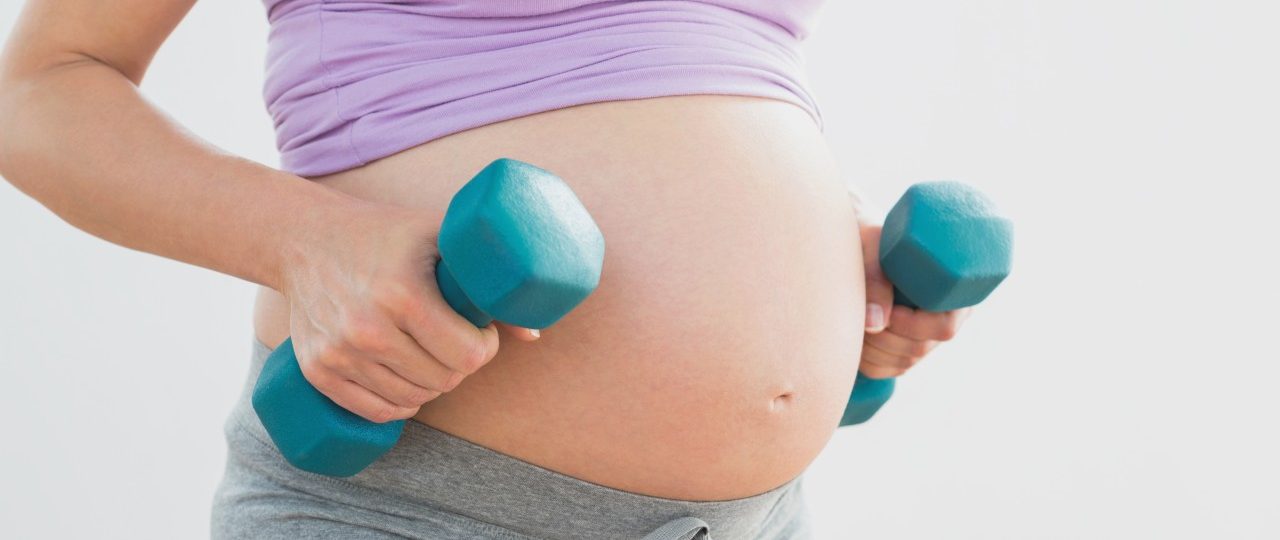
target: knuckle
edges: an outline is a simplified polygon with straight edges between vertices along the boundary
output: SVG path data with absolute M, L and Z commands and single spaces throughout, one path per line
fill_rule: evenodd
M 352 374 L 356 369 L 356 364 L 354 358 L 346 354 L 335 351 L 324 357 L 323 362 L 325 367 L 337 373 L 346 374 Z
M 393 311 L 398 312 L 404 311 L 412 302 L 412 293 L 410 287 L 402 281 L 396 280 L 384 280 L 378 285 L 373 292 L 374 299 L 376 303 Z
M 446 392 L 454 390 L 462 381 L 466 375 L 465 373 L 452 371 L 447 374 L 447 377 L 438 385 L 441 392 Z
M 408 379 L 415 385 L 432 392 L 452 390 L 448 385 L 450 376 L 456 372 L 431 357 L 424 361 L 417 362 L 415 373 Z
M 337 352 L 334 341 L 323 336 L 316 336 L 310 338 L 306 343 L 306 356 L 308 360 L 322 360 L 327 358 Z
M 402 408 L 392 405 L 380 405 L 373 408 L 365 418 L 376 423 L 385 423 L 397 419 Z
M 396 305 L 398 314 L 413 320 L 422 320 L 426 319 L 428 309 L 425 295 L 410 292 L 406 292 Z
M 334 388 L 334 380 L 324 368 L 312 362 L 300 363 L 300 368 L 304 377 L 314 388 L 327 396 L 331 393 Z
M 389 341 L 383 326 L 368 318 L 352 318 L 346 326 L 344 336 L 348 344 L 357 349 L 370 352 L 382 352 Z
M 415 406 L 419 406 L 433 399 L 439 393 L 426 388 L 414 387 L 409 391 L 405 397 L 405 401 L 410 404 Z
M 936 332 L 936 339 L 940 341 L 948 341 L 954 338 L 958 332 L 958 325 L 956 320 L 950 320 Z
M 490 352 L 490 347 L 486 340 L 477 339 L 470 342 L 468 346 L 460 356 L 458 360 L 460 368 L 464 373 L 469 374 L 474 372 L 484 365 L 491 357 Z
M 484 361 L 486 363 L 492 359 L 497 355 L 499 347 L 499 341 L 496 328 L 494 328 L 490 331 L 485 331 L 483 342 L 484 348 Z
M 907 353 L 911 357 L 907 359 L 913 362 L 920 357 L 927 355 L 930 351 L 932 347 L 928 341 L 912 341 L 907 348 Z
M 378 406 L 368 412 L 365 416 L 367 420 L 377 423 L 384 423 L 391 420 L 394 413 L 394 409 L 387 406 Z
M 327 369 L 339 372 L 344 372 L 349 366 L 349 358 L 335 342 L 328 341 L 322 344 L 315 350 L 314 357 L 314 369 Z

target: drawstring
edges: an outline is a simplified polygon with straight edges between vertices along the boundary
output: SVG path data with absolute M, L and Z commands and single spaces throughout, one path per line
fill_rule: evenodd
M 671 521 L 662 526 L 645 536 L 643 540 L 711 540 L 709 534 L 709 525 L 703 520 L 693 517 L 683 517 Z

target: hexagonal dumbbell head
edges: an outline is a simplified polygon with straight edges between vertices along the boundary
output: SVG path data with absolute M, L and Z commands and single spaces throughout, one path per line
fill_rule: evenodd
M 913 185 L 892 209 L 886 218 L 880 242 L 881 266 L 886 276 L 895 286 L 895 302 L 929 311 L 948 311 L 977 304 L 987 297 L 1007 276 L 1011 267 L 1013 232 L 1012 223 L 997 213 L 992 203 L 978 191 L 958 182 L 927 182 Z
M 342 408 L 310 385 L 303 375 L 290 339 L 286 339 L 265 361 L 252 395 L 252 406 L 270 437 L 287 461 L 297 468 L 313 473 L 346 478 L 358 473 L 393 447 L 401 435 L 405 421 L 399 420 L 380 424 L 368 421 Z
M 439 236 L 441 262 L 437 269 L 441 288 L 451 306 L 478 326 L 487 326 L 489 317 L 517 326 L 542 329 L 552 325 L 584 300 L 598 285 L 604 254 L 604 237 L 573 191 L 555 175 L 532 165 L 509 159 L 498 159 L 485 168 L 456 194 L 449 206 Z

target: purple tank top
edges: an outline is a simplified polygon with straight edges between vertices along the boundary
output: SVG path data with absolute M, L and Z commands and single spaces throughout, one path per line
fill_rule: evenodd
M 449 134 L 529 114 L 593 102 L 689 94 L 725 94 L 772 98 L 799 104 L 821 125 L 820 111 L 807 89 L 799 46 L 808 33 L 822 0 L 400 0 L 265 0 L 270 27 L 264 97 L 275 126 L 283 169 L 307 177 L 342 171 Z

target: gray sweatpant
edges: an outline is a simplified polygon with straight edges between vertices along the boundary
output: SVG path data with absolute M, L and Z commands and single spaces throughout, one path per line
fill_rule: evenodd
M 808 519 L 801 494 L 800 477 L 774 490 L 743 499 L 713 502 L 694 502 L 644 496 L 582 481 L 482 447 L 411 420 L 407 424 L 402 438 L 395 448 L 361 473 L 345 480 L 312 474 L 290 467 L 275 448 L 250 406 L 249 396 L 269 349 L 254 339 L 251 369 L 244 390 L 225 425 L 228 453 L 225 473 L 215 496 L 212 519 L 212 538 L 299 539 L 313 538 L 370 539 L 409 538 L 440 539 L 592 539 L 703 540 L 808 539 Z

